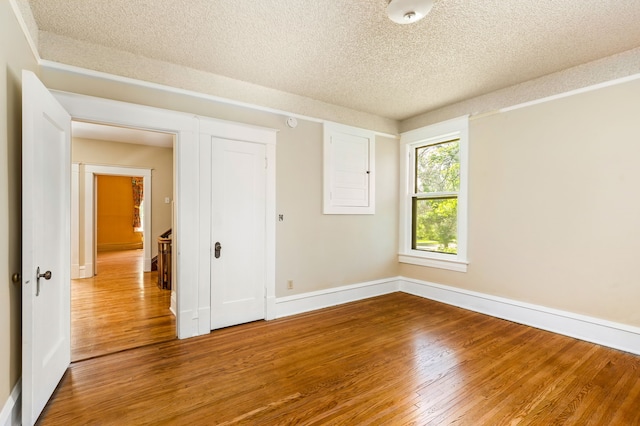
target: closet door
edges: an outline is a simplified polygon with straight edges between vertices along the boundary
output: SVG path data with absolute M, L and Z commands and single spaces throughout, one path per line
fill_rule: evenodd
M 267 185 L 266 162 L 266 147 L 262 144 L 236 141 L 213 137 L 211 155 L 212 159 L 211 182 L 212 191 L 211 206 L 211 329 L 219 328 L 248 322 L 265 318 L 266 256 L 266 195 Z

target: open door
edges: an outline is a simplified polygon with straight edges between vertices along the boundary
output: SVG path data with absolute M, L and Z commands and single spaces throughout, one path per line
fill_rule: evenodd
M 70 150 L 71 136 L 71 117 L 32 72 L 23 71 L 22 77 L 23 127 L 22 164 L 22 278 L 22 425 L 31 425 L 35 423 L 70 363 L 70 206 L 71 172 Z

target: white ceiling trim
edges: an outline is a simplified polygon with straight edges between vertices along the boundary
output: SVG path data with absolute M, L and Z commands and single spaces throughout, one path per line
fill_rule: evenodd
M 41 67 L 61 71 L 123 83 L 193 97 L 207 100 L 218 103 L 246 108 L 253 110 L 271 113 L 283 116 L 283 121 L 287 117 L 292 117 L 313 122 L 322 123 L 333 123 L 334 121 L 288 111 L 263 106 L 221 97 L 191 90 L 179 88 L 152 82 L 121 76 L 61 63 L 45 59 L 41 59 L 39 63 Z M 399 139 L 399 134 L 378 131 L 369 129 L 364 130 L 373 131 L 375 135 L 390 138 Z M 342 124 L 349 125 L 348 123 L 340 123 Z
M 78 138 L 99 140 L 113 142 L 152 146 L 164 148 L 173 148 L 174 134 L 109 125 L 78 121 L 72 121 L 72 134 L 73 138 Z
M 640 79 L 640 72 L 639 74 L 635 74 L 600 83 L 595 84 L 585 87 L 568 91 L 561 93 L 530 101 L 499 109 L 493 113 L 499 113 L 506 112 L 556 100 L 567 97 L 589 92 L 604 88 L 621 84 Z M 483 114 L 485 115 L 491 115 L 490 114 Z

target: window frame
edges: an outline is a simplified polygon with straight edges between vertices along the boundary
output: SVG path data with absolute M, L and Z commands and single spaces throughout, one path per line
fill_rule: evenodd
M 400 169 L 401 176 L 399 224 L 399 249 L 398 258 L 399 262 L 463 272 L 467 271 L 468 262 L 467 255 L 468 177 L 468 147 L 469 143 L 468 130 L 468 115 L 406 132 L 401 134 L 400 142 L 402 149 Z M 457 254 L 440 253 L 422 250 L 416 250 L 412 248 L 413 236 L 413 205 L 415 178 L 415 150 L 419 147 L 439 144 L 458 139 L 459 147 L 460 173 L 460 185 L 457 196 L 458 200 L 457 213 Z

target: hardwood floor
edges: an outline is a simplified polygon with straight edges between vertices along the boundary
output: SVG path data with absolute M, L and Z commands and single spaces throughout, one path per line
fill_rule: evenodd
M 71 360 L 77 361 L 150 344 L 172 340 L 176 337 L 175 318 L 169 309 L 171 292 L 157 288 L 157 272 L 142 273 L 143 250 L 98 252 L 98 275 L 92 278 L 77 280 L 72 280 L 71 295 Z
M 72 364 L 42 416 L 41 425 L 99 424 L 282 425 L 496 425 L 511 424 L 534 425 L 640 425 L 640 357 L 401 293 L 395 293 L 270 322 L 262 321 L 215 331 L 209 335 L 148 346 Z

